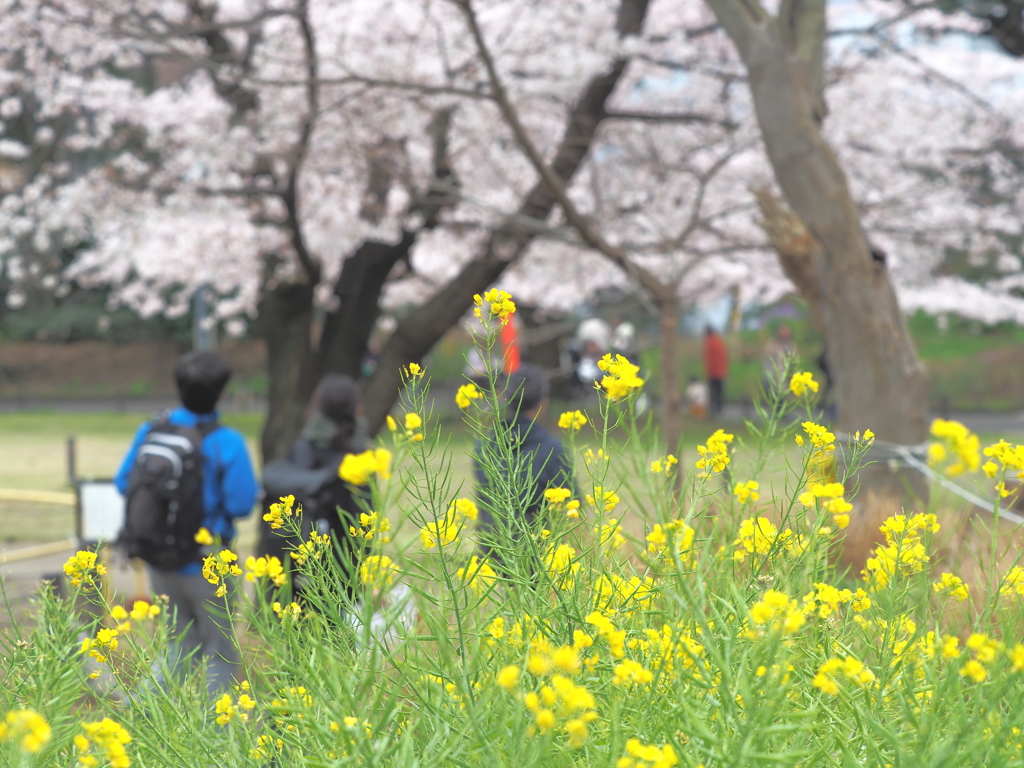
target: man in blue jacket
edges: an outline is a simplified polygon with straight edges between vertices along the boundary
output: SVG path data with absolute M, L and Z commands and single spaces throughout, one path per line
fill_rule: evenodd
M 176 364 L 174 375 L 182 405 L 167 413 L 166 419 L 172 426 L 205 428 L 201 445 L 203 526 L 227 548 L 235 535 L 234 521 L 251 513 L 257 498 L 258 486 L 243 436 L 237 430 L 217 425 L 216 405 L 232 373 L 229 363 L 220 355 L 205 350 L 185 354 Z M 215 597 L 216 587 L 203 578 L 201 561 L 197 560 L 175 570 L 165 570 L 146 564 L 153 593 L 168 595 L 177 647 L 177 656 L 170 661 L 172 667 L 188 656 L 197 661 L 202 658 L 208 661 L 207 678 L 211 692 L 243 679 L 240 658 L 224 600 Z M 126 494 L 139 449 L 155 422 L 147 422 L 140 427 L 115 479 L 115 483 L 122 494 Z

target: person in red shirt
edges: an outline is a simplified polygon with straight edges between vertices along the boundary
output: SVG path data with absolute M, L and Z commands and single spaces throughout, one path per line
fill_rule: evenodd
M 722 337 L 709 325 L 705 330 L 704 355 L 705 369 L 709 392 L 709 415 L 713 417 L 722 411 L 724 382 L 728 371 L 728 356 L 726 347 Z

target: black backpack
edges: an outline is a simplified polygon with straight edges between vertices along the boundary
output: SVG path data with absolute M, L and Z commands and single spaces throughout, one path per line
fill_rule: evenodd
M 129 476 L 124 527 L 119 538 L 119 544 L 129 557 L 141 559 L 158 569 L 173 570 L 200 560 L 200 546 L 194 539 L 204 520 L 202 440 L 220 426 L 215 421 L 205 422 L 193 427 L 173 425 L 165 415 L 154 422 L 138 449 L 134 465 Z

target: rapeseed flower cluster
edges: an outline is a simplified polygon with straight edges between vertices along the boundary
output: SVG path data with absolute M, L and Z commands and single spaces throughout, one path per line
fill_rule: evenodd
M 558 427 L 565 430 L 574 431 L 578 431 L 588 423 L 587 417 L 579 410 L 563 412 L 559 417 L 558 422 Z
M 475 383 L 470 382 L 459 387 L 456 393 L 455 400 L 458 407 L 463 410 L 468 409 L 474 400 L 482 399 L 484 395 L 479 389 Z
M 94 577 L 106 575 L 106 567 L 102 564 L 97 563 L 97 556 L 95 552 L 85 551 L 79 551 L 68 560 L 63 566 L 63 571 L 69 578 L 73 586 L 77 587 L 83 584 L 95 585 Z
M 764 558 L 777 547 L 778 529 L 768 518 L 760 516 L 743 520 L 740 524 L 738 537 L 734 542 L 734 559 L 740 562 L 745 561 L 750 554 Z
M 672 474 L 673 467 L 678 464 L 678 460 L 674 454 L 669 454 L 661 458 L 657 459 L 651 462 L 650 471 L 655 474 L 660 474 L 664 473 L 667 476 Z
M 294 509 L 295 503 L 295 497 L 291 495 L 280 497 L 279 502 L 271 504 L 268 512 L 263 515 L 263 520 L 269 522 L 272 529 L 277 530 L 283 528 L 293 515 L 301 513 L 301 505 L 297 510 Z M 209 545 L 213 544 L 212 536 L 207 535 L 200 543 L 205 545 Z
M 325 551 L 329 551 L 332 545 L 330 535 L 317 533 L 316 530 L 311 530 L 307 540 L 298 544 L 290 553 L 292 561 L 300 566 L 305 565 L 309 559 L 319 559 Z
M 799 372 L 792 375 L 789 385 L 790 390 L 796 397 L 801 397 L 808 391 L 816 393 L 820 390 L 818 382 L 814 380 L 813 375 L 809 372 Z
M 381 545 L 391 542 L 388 533 L 391 529 L 391 523 L 388 518 L 374 511 L 362 512 L 358 515 L 359 527 L 349 526 L 349 535 L 369 541 L 377 540 Z
M 346 482 L 359 486 L 367 485 L 374 476 L 384 479 L 390 478 L 391 452 L 383 448 L 372 449 L 358 454 L 346 454 L 339 467 L 339 477 Z
M 497 316 L 503 326 L 508 323 L 511 316 L 516 310 L 516 306 L 510 295 L 505 291 L 497 289 L 492 289 L 484 293 L 483 298 L 478 294 L 474 295 L 474 316 L 478 319 L 483 319 L 483 303 L 489 304 L 489 315 Z
M 933 588 L 934 592 L 947 594 L 952 598 L 962 602 L 967 600 L 969 596 L 969 587 L 961 578 L 951 573 L 946 572 L 941 574 L 941 578 L 933 583 Z
M 612 490 L 607 490 L 601 486 L 595 486 L 593 490 L 593 494 L 586 494 L 585 499 L 589 506 L 596 508 L 602 508 L 606 512 L 612 511 L 620 502 L 620 498 L 616 492 Z
M 696 468 L 702 470 L 700 477 L 707 477 L 725 470 L 730 461 L 728 450 L 729 444 L 733 442 L 735 435 L 727 433 L 718 428 L 707 440 L 706 445 L 698 445 L 697 450 L 701 457 L 695 464 Z
M 74 742 L 77 752 L 78 765 L 82 768 L 96 768 L 102 759 L 112 768 L 129 768 L 131 764 L 126 747 L 132 740 L 126 729 L 110 718 L 103 718 L 100 722 L 82 722 L 82 732 L 74 737 Z
M 581 564 L 576 558 L 576 549 L 563 543 L 549 548 L 543 558 L 543 564 L 548 577 L 557 589 L 570 590 L 574 588 L 576 575 L 580 570 Z
M 761 599 L 750 607 L 750 621 L 755 627 L 762 628 L 787 635 L 795 633 L 803 627 L 807 619 L 805 611 L 799 604 L 797 600 L 789 597 L 785 592 L 769 589 L 764 594 Z M 748 637 L 753 638 L 757 636 L 757 632 L 748 632 Z
M 808 508 L 817 507 L 831 515 L 834 524 L 841 529 L 845 529 L 849 523 L 849 514 L 854 507 L 844 499 L 845 488 L 841 483 L 833 482 L 831 483 L 815 483 L 806 491 L 799 495 L 799 502 Z
M 135 600 L 130 611 L 121 606 L 114 606 L 111 610 L 111 617 L 116 621 L 122 622 L 130 619 L 137 621 L 155 618 L 161 614 L 161 607 L 143 600 Z M 131 628 L 129 626 L 122 631 L 127 631 Z
M 107 663 L 109 653 L 118 650 L 120 630 L 113 628 L 99 628 L 95 638 L 86 637 L 82 642 L 78 654 L 87 654 L 99 663 Z
M 607 399 L 613 401 L 624 399 L 633 392 L 638 390 L 645 384 L 644 380 L 638 376 L 639 366 L 633 364 L 626 358 L 620 354 L 613 355 L 608 353 L 598 361 L 598 368 L 606 374 L 599 383 L 598 387 L 604 390 Z
M 664 745 L 658 746 L 645 744 L 636 738 L 630 738 L 625 744 L 625 754 L 616 761 L 615 768 L 672 768 L 679 765 L 678 756 L 671 745 Z
M 880 528 L 886 539 L 886 543 L 877 547 L 867 561 L 862 574 L 870 589 L 884 589 L 895 576 L 912 574 L 921 572 L 928 563 L 930 558 L 920 537 L 925 533 L 939 531 L 939 526 L 935 514 L 916 514 L 911 516 L 899 515 L 888 518 Z
M 249 721 L 249 715 L 256 706 L 256 702 L 248 693 L 248 685 L 244 683 L 239 687 L 242 692 L 234 699 L 230 693 L 224 693 L 215 703 L 216 722 L 220 725 L 226 725 L 233 721 L 245 723 Z
M 999 591 L 1001 596 L 1006 597 L 1016 595 L 1024 597 L 1024 567 L 1018 566 L 1012 566 L 1005 575 Z
M 31 709 L 10 710 L 0 724 L 0 741 L 17 743 L 22 750 L 29 753 L 37 753 L 50 741 L 52 734 L 52 729 L 45 717 Z
M 260 579 L 266 578 L 277 587 L 282 586 L 286 580 L 283 566 L 280 560 L 273 556 L 257 558 L 249 555 L 245 562 L 245 579 L 249 582 L 255 582 Z
M 685 565 L 692 564 L 695 552 L 693 548 L 695 534 L 695 530 L 683 521 L 677 519 L 664 524 L 655 524 L 646 537 L 647 547 L 647 552 L 670 566 L 676 557 Z
M 226 549 L 218 553 L 209 555 L 204 558 L 202 572 L 205 579 L 210 583 L 219 586 L 215 596 L 222 597 L 227 594 L 227 577 L 241 575 L 242 571 L 236 563 L 239 557 L 233 552 Z
M 810 421 L 804 421 L 802 426 L 812 449 L 811 454 L 812 459 L 824 454 L 835 450 L 835 435 L 825 427 Z M 804 437 L 798 434 L 794 437 L 798 445 L 802 446 L 806 443 Z
M 392 585 L 399 571 L 398 565 L 392 559 L 385 555 L 369 555 L 364 559 L 359 568 L 359 573 L 362 583 L 376 589 Z
M 476 520 L 479 513 L 476 504 L 468 498 L 461 498 L 452 502 L 443 518 L 428 523 L 420 529 L 420 535 L 422 546 L 427 549 L 431 549 L 435 547 L 447 547 L 457 542 L 466 520 Z
M 928 464 L 934 467 L 942 465 L 949 461 L 944 468 L 945 473 L 951 476 L 956 476 L 964 473 L 977 471 L 981 465 L 981 452 L 979 438 L 960 422 L 936 418 L 931 425 L 931 434 L 940 441 L 932 443 L 928 450 Z
M 875 674 L 860 661 L 850 655 L 843 658 L 831 658 L 821 665 L 812 681 L 813 685 L 829 695 L 836 696 L 840 693 L 839 676 L 861 688 L 869 685 L 875 681 Z
M 579 519 L 580 501 L 572 498 L 572 490 L 562 487 L 555 487 L 544 490 L 544 499 L 549 508 L 558 512 L 564 513 L 567 518 L 572 519 Z
M 741 504 L 751 503 L 758 501 L 760 497 L 759 490 L 759 483 L 756 481 L 738 482 L 734 487 L 734 494 L 737 500 Z
M 457 571 L 457 577 L 479 596 L 491 590 L 497 581 L 497 575 L 493 568 L 486 562 L 479 559 L 475 554 L 470 559 L 467 565 Z

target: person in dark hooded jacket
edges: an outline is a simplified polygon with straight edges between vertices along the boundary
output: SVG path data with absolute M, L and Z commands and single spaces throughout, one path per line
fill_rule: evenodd
M 362 540 L 350 535 L 349 526 L 358 527 L 360 508 L 356 496 L 360 491 L 341 480 L 337 472 L 345 455 L 361 452 L 363 447 L 357 435 L 358 418 L 361 413 L 361 398 L 355 382 L 347 376 L 330 374 L 321 381 L 312 398 L 309 415 L 300 438 L 293 444 L 286 458 L 268 462 L 264 468 L 265 508 L 284 496 L 293 495 L 302 508 L 302 538 L 308 541 L 309 533 L 330 534 L 345 592 L 351 597 L 354 575 L 365 552 Z M 268 522 L 262 521 L 258 549 L 259 554 L 276 556 L 284 562 L 285 555 L 301 542 L 280 529 L 274 531 Z M 300 577 L 293 585 L 293 592 L 301 598 L 304 586 Z
M 547 400 L 549 388 L 545 372 L 536 365 L 525 363 L 507 378 L 505 393 L 505 412 L 498 429 L 505 437 L 500 440 L 498 431 L 487 436 L 477 444 L 474 459 L 479 509 L 477 532 L 481 553 L 489 556 L 495 565 L 503 565 L 503 552 L 514 548 L 514 542 L 533 529 L 544 502 L 544 491 L 549 488 L 564 487 L 574 490 L 571 458 L 560 441 L 538 422 L 537 417 Z M 514 498 L 503 498 L 502 487 L 516 490 Z M 507 440 L 507 452 L 500 444 Z

